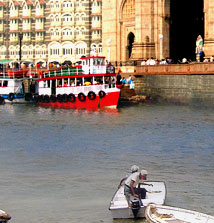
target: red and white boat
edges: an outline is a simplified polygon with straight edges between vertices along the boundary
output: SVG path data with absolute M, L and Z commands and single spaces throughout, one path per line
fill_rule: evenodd
M 89 57 L 82 57 L 80 64 L 73 67 L 65 68 L 47 72 L 42 74 L 38 80 L 39 84 L 38 91 L 38 95 L 35 99 L 39 105 L 44 106 L 48 106 L 58 108 L 85 109 L 110 108 L 116 108 L 118 104 L 120 93 L 119 86 L 116 86 L 116 75 L 114 71 L 113 66 L 105 66 L 105 57 L 95 56 L 91 56 Z

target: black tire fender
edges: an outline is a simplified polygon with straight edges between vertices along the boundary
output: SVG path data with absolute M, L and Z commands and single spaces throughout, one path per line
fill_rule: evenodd
M 50 101 L 54 103 L 58 100 L 57 99 L 55 95 L 51 95 L 50 97 Z
M 100 92 L 98 93 L 100 98 L 104 98 L 106 94 L 105 92 L 101 90 L 102 91 L 98 91 Z
M 25 101 L 31 101 L 33 97 L 32 94 L 33 93 L 26 93 L 25 96 Z
M 45 95 L 44 98 L 45 103 L 50 103 L 50 99 L 49 95 Z
M 86 97 L 84 93 L 79 93 L 78 96 L 79 101 L 84 102 L 86 99 Z
M 15 97 L 14 93 L 9 93 L 8 98 L 9 101 L 13 101 L 14 97 Z
M 94 100 L 96 98 L 96 94 L 92 91 L 89 91 L 88 93 L 88 97 L 90 100 Z
M 71 93 L 71 94 L 68 95 L 68 101 L 72 103 L 73 103 L 77 100 L 76 99 L 75 95 Z
M 0 105 L 4 104 L 4 98 L 0 96 Z
M 69 102 L 68 101 L 68 95 L 67 94 L 63 94 L 62 97 L 62 101 L 65 103 Z
M 63 99 L 61 94 L 58 94 L 57 96 L 57 100 L 59 103 L 63 103 L 62 102 Z

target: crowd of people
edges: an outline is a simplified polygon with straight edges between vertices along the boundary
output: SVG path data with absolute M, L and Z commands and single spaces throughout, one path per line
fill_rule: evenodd
M 129 75 L 129 76 L 126 80 L 126 78 L 121 76 L 120 72 L 118 72 L 116 79 L 116 84 L 119 85 L 128 85 L 130 89 L 134 89 L 135 85 L 134 81 L 131 75 Z
M 187 64 L 204 62 L 205 63 L 214 62 L 214 55 L 208 58 L 209 57 L 205 57 L 205 55 L 203 51 L 201 51 L 197 57 L 196 61 L 192 61 L 191 59 L 184 58 L 180 60 L 174 60 L 170 58 L 167 58 L 159 60 L 152 57 L 145 60 L 142 60 L 141 65 L 141 66 L 148 65 L 159 65 L 176 64 Z

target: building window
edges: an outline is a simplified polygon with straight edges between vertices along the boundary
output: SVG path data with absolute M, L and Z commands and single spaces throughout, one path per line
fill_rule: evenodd
M 122 13 L 123 19 L 125 19 L 134 18 L 135 16 L 135 0 L 126 0 L 125 4 L 124 4 Z

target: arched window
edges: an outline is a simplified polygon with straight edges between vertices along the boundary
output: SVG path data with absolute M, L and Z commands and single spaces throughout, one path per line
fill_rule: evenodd
M 77 37 L 80 33 L 78 26 L 75 31 L 75 35 L 76 33 Z
M 80 17 L 79 14 L 76 14 L 75 16 L 75 20 L 78 21 L 79 21 Z
M 73 44 L 69 43 L 67 43 L 62 46 L 63 50 L 63 55 L 68 56 L 72 56 L 74 52 L 74 51 L 73 47 L 74 48 Z
M 85 35 L 86 34 L 86 30 L 85 27 L 82 27 L 81 30 L 81 35 Z
M 66 14 L 64 15 L 63 16 L 63 22 L 71 22 L 72 21 L 72 17 L 71 14 Z
M 80 42 L 76 44 L 76 55 L 80 57 L 81 56 L 85 55 L 86 53 L 87 46 L 86 43 L 82 42 Z
M 134 18 L 135 16 L 135 0 L 126 0 L 126 1 L 123 7 L 122 15 L 123 19 L 125 19 Z
M 102 52 L 102 44 L 99 44 L 98 47 L 98 53 L 101 54 Z

